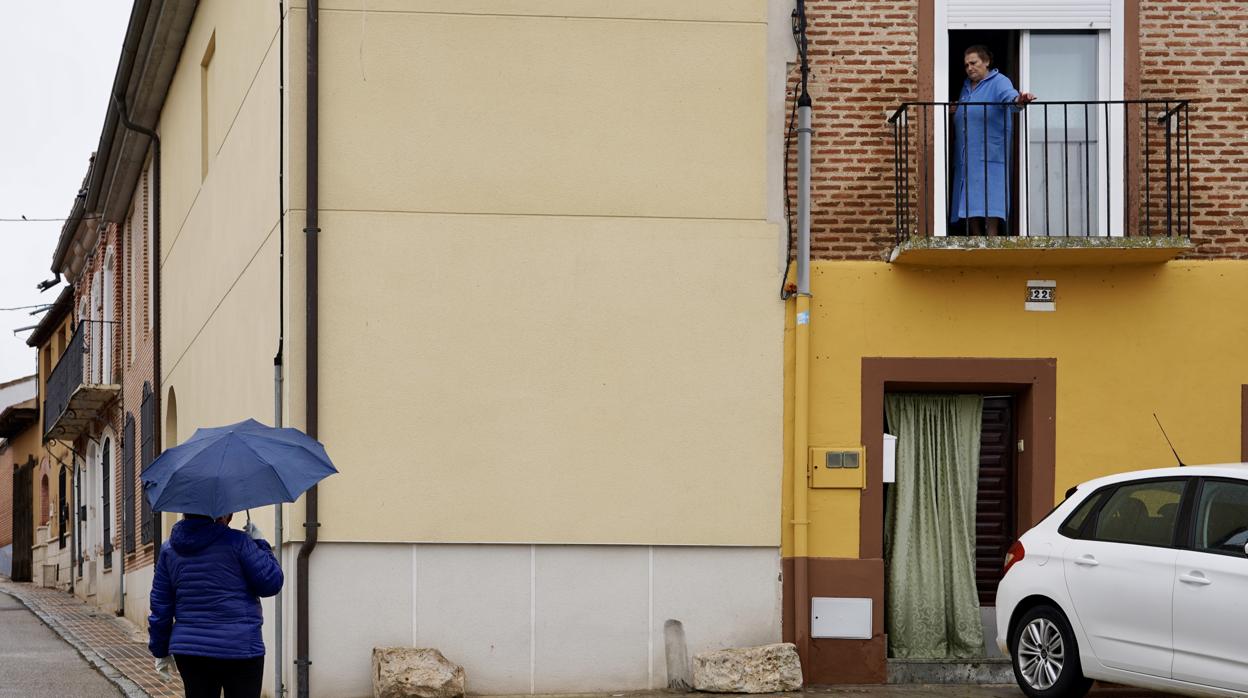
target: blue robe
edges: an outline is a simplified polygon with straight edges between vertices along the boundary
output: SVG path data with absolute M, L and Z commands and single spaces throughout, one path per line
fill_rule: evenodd
M 973 217 L 993 217 L 1008 220 L 1010 196 L 1009 158 L 1012 141 L 1014 103 L 1020 95 L 1009 79 L 994 69 L 973 89 L 969 79 L 965 80 L 958 106 L 950 118 L 953 135 L 953 162 L 950 213 L 950 223 Z M 961 104 L 987 102 L 993 105 Z

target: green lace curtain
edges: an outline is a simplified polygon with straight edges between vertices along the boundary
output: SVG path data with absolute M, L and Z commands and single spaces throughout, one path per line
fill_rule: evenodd
M 973 395 L 886 395 L 885 406 L 890 433 L 897 435 L 896 482 L 890 486 L 886 502 L 885 555 L 887 570 L 887 624 L 891 655 L 900 658 L 970 658 L 984 656 L 984 642 L 975 579 L 975 521 L 983 396 Z

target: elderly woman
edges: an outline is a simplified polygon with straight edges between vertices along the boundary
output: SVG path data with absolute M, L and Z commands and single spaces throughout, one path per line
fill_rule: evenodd
M 967 77 L 953 113 L 953 129 L 954 143 L 950 223 L 967 220 L 967 234 L 995 236 L 1001 233 L 1001 221 L 1008 219 L 1010 194 L 1008 155 L 1012 142 L 1013 110 L 1036 99 L 1033 94 L 1018 92 L 1008 78 L 992 68 L 992 53 L 983 45 L 974 45 L 964 51 L 964 66 Z

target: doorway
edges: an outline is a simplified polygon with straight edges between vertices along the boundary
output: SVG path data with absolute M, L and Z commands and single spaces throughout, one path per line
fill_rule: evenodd
M 961 393 L 893 393 L 885 396 L 885 423 L 898 442 L 896 483 L 885 485 L 884 540 L 886 625 L 889 629 L 888 657 L 919 659 L 971 659 L 994 656 L 995 617 L 992 611 L 1005 553 L 1013 542 L 1016 528 L 1016 455 L 1014 397 L 1007 395 L 981 395 Z
M 964 66 L 964 53 L 967 48 L 978 45 L 986 47 L 992 55 L 991 66 L 1005 76 L 1016 87 L 1022 84 L 1020 69 L 1020 42 L 1021 32 L 1017 30 L 950 30 L 948 44 L 948 93 L 950 102 L 958 101 L 966 78 Z M 1009 216 L 1001 233 L 1008 236 L 1020 235 L 1019 216 L 1020 206 L 1017 167 L 1010 167 L 1008 201 Z M 1019 163 L 1018 129 L 1014 128 L 1012 141 L 1006 144 L 1008 163 Z M 965 219 L 949 224 L 948 235 L 967 235 L 967 221 Z M 947 175 L 951 183 L 956 175 L 954 171 L 954 157 L 947 159 Z
M 1008 78 L 1018 91 L 1034 93 L 1040 103 L 1012 115 L 1012 132 L 1006 151 L 1009 186 L 1009 215 L 1004 231 L 1006 235 L 1080 237 L 1106 235 L 1110 182 L 1121 174 L 1116 162 L 1107 158 L 1111 123 L 1123 122 L 1126 116 L 1121 105 L 1112 108 L 1103 102 L 1110 95 L 1108 66 L 1109 36 L 1106 31 L 1086 30 L 949 30 L 945 72 L 937 71 L 937 83 L 947 80 L 948 101 L 957 102 L 966 78 L 962 60 L 965 49 L 977 45 L 986 47 L 992 54 L 992 67 Z M 947 235 L 967 235 L 965 221 L 947 224 Z M 953 156 L 945 159 L 945 173 L 950 183 L 955 178 Z

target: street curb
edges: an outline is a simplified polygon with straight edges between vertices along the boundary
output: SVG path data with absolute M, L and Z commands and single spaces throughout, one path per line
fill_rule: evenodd
M 99 673 L 112 683 L 128 698 L 150 698 L 150 694 L 145 691 L 109 663 L 100 655 L 84 643 L 55 619 L 35 606 L 20 595 L 9 590 L 0 589 L 0 592 L 18 601 L 30 611 L 63 640 L 69 644 Z

